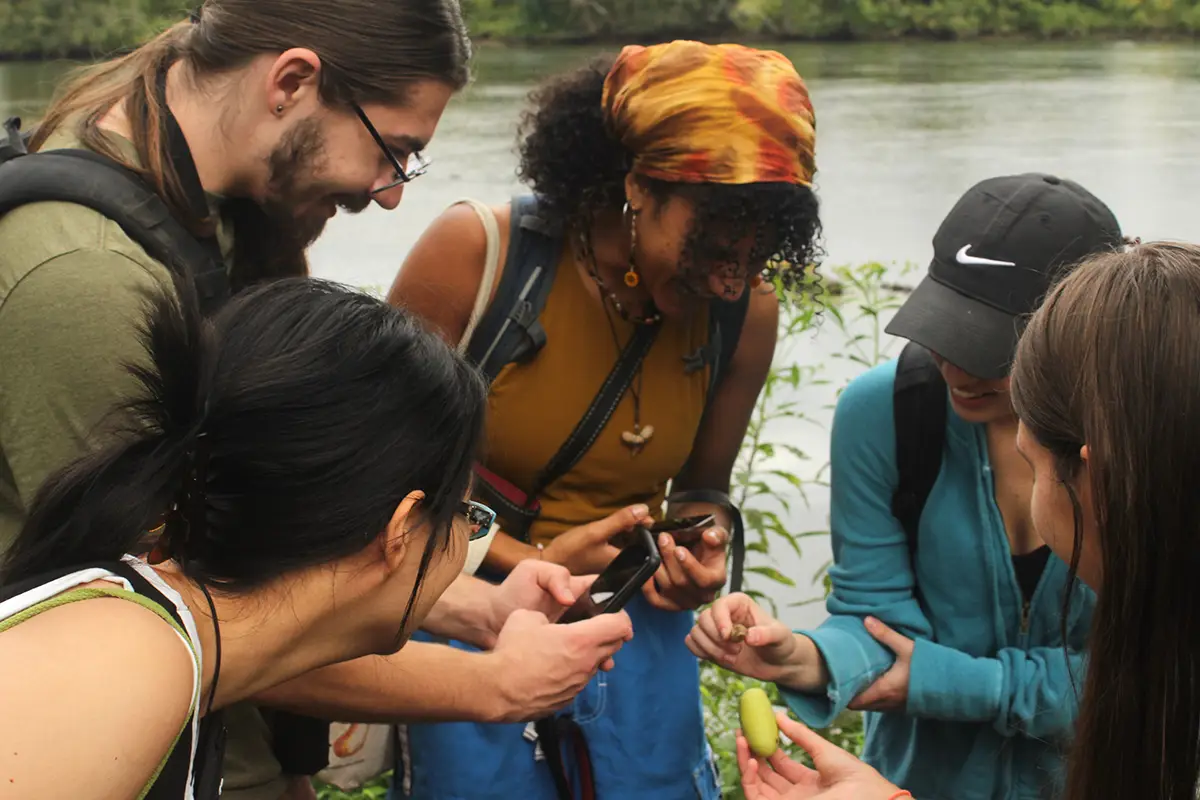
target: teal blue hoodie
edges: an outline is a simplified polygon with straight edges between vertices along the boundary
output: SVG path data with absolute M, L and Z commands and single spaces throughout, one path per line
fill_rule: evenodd
M 867 713 L 865 760 L 920 800 L 1040 800 L 1054 796 L 1062 778 L 1063 757 L 1077 716 L 1077 687 L 1082 690 L 1084 647 L 1095 597 L 1081 582 L 1072 585 L 1066 647 L 1063 642 L 1062 607 L 1067 585 L 1067 565 L 1052 556 L 1027 607 L 1017 582 L 1002 518 L 996 504 L 984 426 L 965 422 L 949 409 L 942 469 L 922 515 L 915 564 L 902 529 L 889 510 L 897 480 L 892 394 L 896 361 L 877 366 L 854 380 L 841 395 L 834 416 L 831 451 L 832 592 L 826 604 L 831 617 L 814 631 L 799 631 L 813 639 L 828 665 L 831 681 L 820 695 L 783 692 L 789 705 L 808 726 L 825 727 L 894 662 L 894 655 L 866 632 L 862 619 L 872 615 L 915 640 L 905 713 Z M 920 586 L 928 613 L 914 599 L 914 581 Z

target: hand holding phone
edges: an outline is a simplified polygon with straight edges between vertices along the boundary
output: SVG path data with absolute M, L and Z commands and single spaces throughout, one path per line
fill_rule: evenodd
M 614 613 L 621 610 L 626 604 L 654 574 L 661 564 L 661 556 L 653 534 L 647 528 L 638 526 L 633 531 L 634 541 L 622 550 L 596 579 L 588 590 L 559 619 L 559 623 L 572 623 L 604 613 Z

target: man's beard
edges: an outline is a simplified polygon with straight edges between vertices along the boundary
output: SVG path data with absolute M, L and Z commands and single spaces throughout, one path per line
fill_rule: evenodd
M 264 212 L 279 228 L 281 233 L 299 250 L 304 250 L 320 236 L 328 220 L 322 200 L 354 213 L 364 210 L 372 201 L 368 194 L 341 194 L 324 190 L 317 176 L 321 171 L 326 159 L 324 136 L 316 119 L 309 118 L 300 121 L 287 133 L 268 158 L 269 175 L 267 197 L 261 205 Z

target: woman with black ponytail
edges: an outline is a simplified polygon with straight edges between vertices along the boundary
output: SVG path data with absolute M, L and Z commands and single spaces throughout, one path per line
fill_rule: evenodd
M 195 748 L 219 754 L 220 740 L 197 724 L 202 714 L 329 663 L 398 650 L 462 568 L 468 539 L 490 528 L 488 508 L 468 501 L 469 472 L 483 423 L 485 388 L 472 369 L 406 314 L 372 298 L 316 280 L 279 280 L 235 298 L 211 323 L 201 320 L 188 286 L 178 285 L 180 299 L 154 299 L 143 334 L 149 361 L 131 369 L 144 391 L 127 409 L 137 423 L 107 449 L 78 461 L 45 484 L 0 573 L 0 798 L 54 796 L 120 798 L 205 797 L 205 771 L 194 774 Z

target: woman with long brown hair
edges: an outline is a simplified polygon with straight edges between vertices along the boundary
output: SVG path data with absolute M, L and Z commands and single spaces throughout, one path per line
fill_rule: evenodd
M 1200 498 L 1195 489 L 1200 457 L 1200 245 L 1156 242 L 1088 259 L 1050 293 L 1021 336 L 1012 376 L 1011 395 L 1020 420 L 1016 444 L 1035 474 L 1030 503 L 1037 532 L 1078 578 L 1097 591 L 1087 673 L 1068 770 L 1066 799 L 1135 798 L 1150 800 L 1194 800 L 1200 771 L 1200 611 L 1194 584 L 1200 564 Z M 751 759 L 743 741 L 738 746 L 748 798 L 888 800 L 902 791 L 795 723 L 783 722 L 785 732 L 813 751 L 819 773 L 776 755 L 765 765 Z

